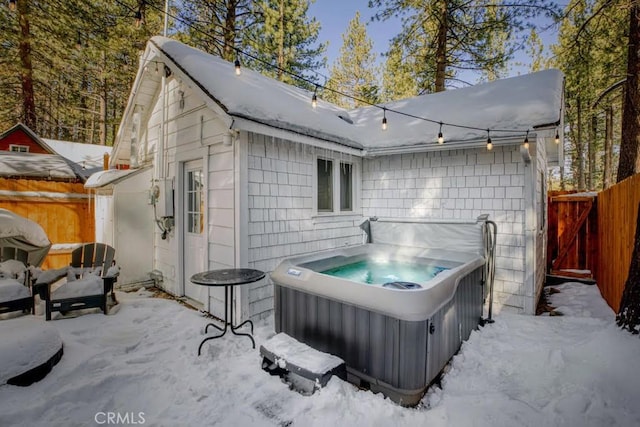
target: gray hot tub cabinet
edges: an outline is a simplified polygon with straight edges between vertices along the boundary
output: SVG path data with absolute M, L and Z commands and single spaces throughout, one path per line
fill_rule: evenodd
M 461 278 L 452 298 L 430 317 L 424 320 L 414 321 L 400 319 L 349 303 L 339 301 L 275 283 L 275 332 L 283 332 L 318 350 L 336 355 L 345 361 L 347 369 L 347 379 L 354 384 L 382 393 L 403 406 L 414 406 L 419 402 L 428 387 L 477 326 L 482 316 L 483 298 L 483 265 L 474 269 Z

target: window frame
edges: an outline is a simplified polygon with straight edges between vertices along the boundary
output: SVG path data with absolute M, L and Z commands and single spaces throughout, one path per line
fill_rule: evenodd
M 9 147 L 9 151 L 11 152 L 24 153 L 30 153 L 29 148 L 31 148 L 27 145 L 17 144 L 10 144 Z
M 360 208 L 359 200 L 360 188 L 359 183 L 360 171 L 358 159 L 357 157 L 346 159 L 344 155 L 341 156 L 339 152 L 333 155 L 326 155 L 318 154 L 314 156 L 313 177 L 313 210 L 314 216 L 334 216 L 357 215 Z M 321 160 L 332 161 L 332 210 L 319 210 L 318 207 L 318 161 Z M 350 165 L 351 169 L 351 208 L 347 210 L 342 210 L 341 201 L 341 182 L 342 174 L 341 172 L 343 164 Z

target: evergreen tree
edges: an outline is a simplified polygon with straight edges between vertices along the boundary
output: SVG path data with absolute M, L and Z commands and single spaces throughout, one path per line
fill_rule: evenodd
M 98 0 L 90 2 L 78 0 L 50 0 L 45 2 L 21 1 L 29 4 L 30 46 L 32 69 L 33 101 L 36 117 L 35 125 L 29 125 L 40 137 L 95 143 L 112 143 L 137 70 L 139 54 L 151 34 L 158 33 L 162 25 L 161 0 L 139 1 L 143 24 L 136 28 L 134 19 L 137 10 L 121 2 Z M 0 30 L 4 46 L 0 51 L 0 94 L 1 98 L 0 127 L 5 130 L 24 118 L 23 97 L 21 88 L 20 35 L 19 26 L 23 16 L 20 10 L 13 11 L 0 6 Z
M 237 56 L 235 48 L 241 48 L 241 35 L 255 23 L 252 7 L 252 2 L 248 0 L 194 0 L 187 2 L 183 2 L 179 12 L 181 34 L 176 35 L 181 41 L 210 53 L 217 55 L 228 61 L 233 62 Z
M 557 8 L 554 2 L 546 0 L 390 0 L 370 0 L 368 5 L 379 9 L 376 18 L 382 20 L 395 16 L 401 16 L 403 24 L 402 31 L 394 40 L 396 45 L 404 46 L 406 53 L 404 57 L 414 71 L 420 93 L 445 90 L 446 82 L 455 79 L 461 70 L 483 72 L 487 78 L 492 78 L 501 74 L 506 64 L 522 44 L 527 34 L 522 30 L 532 26 L 533 18 L 542 14 L 554 17 Z
M 396 42 L 391 45 L 384 65 L 383 74 L 383 80 L 382 101 L 390 101 L 412 97 L 418 95 L 418 86 L 409 62 L 405 60 L 405 51 L 402 46 Z
M 312 81 L 316 81 L 316 75 L 310 72 L 325 65 L 326 59 L 322 56 L 326 49 L 325 45 L 317 42 L 320 25 L 315 18 L 310 19 L 307 15 L 310 0 L 256 0 L 254 7 L 257 23 L 245 32 L 244 44 L 248 46 L 251 54 L 260 60 L 255 60 L 249 57 L 239 58 L 250 64 L 251 67 L 260 71 L 266 75 L 287 83 L 305 86 L 304 82 L 296 81 L 289 73 L 301 76 Z
M 327 87 L 341 93 L 358 99 L 348 98 L 330 90 L 326 91 L 323 97 L 329 101 L 346 108 L 354 108 L 379 102 L 378 91 L 376 57 L 372 51 L 373 43 L 367 34 L 365 25 L 361 22 L 359 11 L 349 23 L 347 30 L 342 36 L 343 44 L 340 50 L 340 55 L 333 65 Z
M 572 175 L 571 184 L 578 189 L 594 189 L 601 188 L 604 182 L 604 159 L 613 157 L 613 144 L 604 144 L 606 136 L 605 125 L 613 128 L 613 119 L 605 119 L 610 106 L 620 112 L 620 91 L 613 92 L 606 98 L 601 98 L 612 85 L 625 77 L 626 33 L 624 10 L 611 6 L 607 0 L 573 0 L 567 5 L 559 33 L 558 44 L 552 47 L 555 59 L 553 65 L 559 68 L 565 73 L 566 83 L 566 98 L 565 103 L 567 110 L 565 121 L 568 127 L 568 139 L 567 152 L 571 158 Z M 617 133 L 610 129 L 609 135 L 614 138 Z M 599 154 L 605 150 L 609 151 L 603 155 Z

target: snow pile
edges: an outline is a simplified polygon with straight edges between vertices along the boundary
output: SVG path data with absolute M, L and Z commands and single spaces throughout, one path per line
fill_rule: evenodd
M 2 386 L 7 380 L 24 373 L 45 363 L 61 348 L 62 342 L 57 330 L 50 324 L 45 322 L 41 319 L 30 316 L 0 320 L 0 370 L 0 385 L 3 394 L 9 389 L 21 390 L 12 386 Z M 0 425 L 5 426 L 19 424 L 19 420 L 6 422 L 0 420 Z
M 277 362 L 279 367 L 286 368 L 288 363 L 305 369 L 310 372 L 315 373 L 325 373 L 345 362 L 338 357 L 330 354 L 318 351 L 305 344 L 298 341 L 284 333 L 279 333 L 274 336 L 263 344 L 264 349 L 278 357 Z
M 640 386 L 640 340 L 615 326 L 613 313 L 603 302 L 596 287 L 578 284 L 568 284 L 556 287 L 562 292 L 551 296 L 551 301 L 565 316 L 533 317 L 502 313 L 496 317 L 496 323 L 475 331 L 453 360 L 440 388 L 431 389 L 417 408 L 402 408 L 382 396 L 360 390 L 334 377 L 325 387 L 308 398 L 290 390 L 280 379 L 261 370 L 259 350 L 251 348 L 250 343 L 231 334 L 208 343 L 202 356 L 196 356 L 207 319 L 173 301 L 148 297 L 148 292 L 119 295 L 121 310 L 114 316 L 92 314 L 47 323 L 59 331 L 65 346 L 65 354 L 60 362 L 47 377 L 29 387 L 0 386 L 0 425 L 51 426 L 94 425 L 97 417 L 109 412 L 138 417 L 142 412 L 146 425 L 199 425 L 252 426 L 294 425 L 307 426 L 387 426 L 625 426 L 640 425 L 640 408 L 636 402 Z M 255 336 L 258 347 L 274 334 L 272 323 L 256 324 Z

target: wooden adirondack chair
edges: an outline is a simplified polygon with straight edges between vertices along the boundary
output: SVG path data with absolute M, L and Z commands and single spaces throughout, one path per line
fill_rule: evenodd
M 52 291 L 52 283 L 36 283 L 37 291 L 45 302 L 45 310 L 46 320 L 51 320 L 51 313 L 56 311 L 64 313 L 70 311 L 91 308 L 100 308 L 104 314 L 108 314 L 107 298 L 110 291 L 113 302 L 115 302 L 114 285 L 117 280 L 117 271 L 110 270 L 114 262 L 115 249 L 103 243 L 87 243 L 75 249 L 72 253 L 71 263 L 67 270 L 67 283 Z
M 24 282 L 20 283 L 16 277 L 0 277 L 0 314 L 16 311 L 33 312 L 34 308 L 34 297 L 32 293 L 30 276 L 27 266 L 28 252 L 18 248 L 8 246 L 0 247 L 0 262 L 12 260 L 22 263 L 24 267 Z

